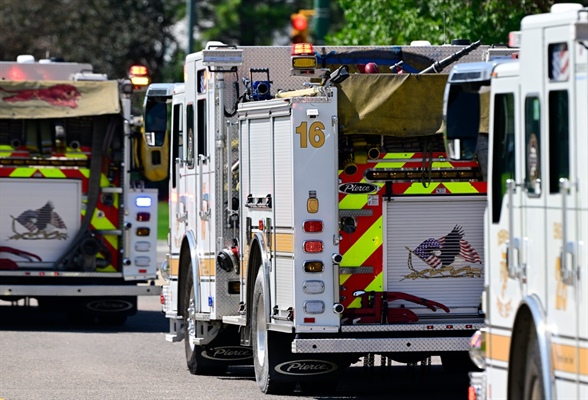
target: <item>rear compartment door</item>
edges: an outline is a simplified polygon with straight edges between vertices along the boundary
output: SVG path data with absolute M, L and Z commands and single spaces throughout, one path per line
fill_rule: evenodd
M 442 303 L 450 309 L 450 316 L 478 316 L 481 296 L 484 281 L 483 276 L 484 245 L 483 238 L 483 221 L 486 204 L 486 195 L 478 196 L 461 196 L 397 197 L 386 203 L 384 207 L 386 226 L 384 230 L 386 247 L 385 258 L 385 272 L 386 292 L 396 291 Z M 394 301 L 393 307 L 403 306 L 412 310 L 420 316 L 448 316 L 440 309 L 435 312 L 421 305 L 405 301 Z

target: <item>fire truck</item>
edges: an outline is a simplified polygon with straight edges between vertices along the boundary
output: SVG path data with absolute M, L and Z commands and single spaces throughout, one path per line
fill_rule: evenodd
M 166 281 L 162 290 L 163 310 L 171 325 L 167 341 L 184 343 L 188 368 L 192 374 L 219 374 L 231 365 L 253 363 L 258 385 L 263 393 L 286 392 L 298 384 L 305 390 L 327 388 L 347 366 L 363 357 L 365 361 L 416 363 L 437 354 L 448 370 L 468 368 L 469 337 L 483 325 L 480 298 L 483 287 L 483 217 L 486 201 L 484 170 L 477 161 L 450 161 L 446 156 L 441 133 L 443 96 L 447 76 L 443 69 L 459 61 L 483 61 L 490 48 L 477 42 L 469 44 L 368 47 L 293 46 L 239 47 L 210 41 L 204 50 L 186 56 L 184 83 L 152 83 L 145 98 L 145 132 L 162 143 L 166 130 L 152 128 L 147 122 L 171 112 L 170 151 L 169 252 L 160 270 Z
M 144 133 L 130 113 L 130 99 L 137 80 L 148 78 L 138 75 L 120 80 L 109 80 L 106 75 L 94 73 L 91 64 L 36 60 L 31 56 L 20 56 L 16 62 L 0 62 L 0 242 L 0 299 L 16 305 L 33 305 L 30 300 L 35 298 L 40 308 L 65 310 L 77 320 L 87 323 L 95 319 L 108 324 L 120 324 L 137 311 L 137 296 L 160 294 L 161 288 L 153 285 L 157 270 L 157 190 L 145 188 L 146 179 L 167 170 L 167 163 L 159 165 L 153 148 L 149 153 L 143 150 Z
M 521 31 L 511 33 L 511 45 L 518 47 L 518 58 L 484 63 L 466 63 L 454 66 L 448 79 L 444 108 L 448 152 L 451 159 L 469 159 L 482 124 L 479 116 L 486 116 L 489 135 L 488 206 L 485 218 L 485 247 L 483 309 L 487 326 L 471 338 L 471 359 L 485 371 L 470 373 L 470 399 L 588 399 L 588 289 L 586 269 L 588 262 L 588 138 L 588 8 L 572 4 L 556 4 L 548 13 L 522 18 Z

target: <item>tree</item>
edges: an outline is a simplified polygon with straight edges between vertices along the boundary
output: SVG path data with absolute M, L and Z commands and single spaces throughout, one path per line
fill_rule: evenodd
M 448 43 L 453 39 L 468 39 L 472 41 L 481 39 L 484 44 L 492 44 L 505 43 L 508 39 L 508 32 L 520 30 L 520 21 L 525 15 L 548 12 L 551 5 L 558 1 L 540 0 L 466 0 L 462 1 L 448 0 L 338 0 L 340 6 L 343 10 L 346 23 L 340 31 L 326 38 L 329 43 L 339 45 L 373 45 L 408 44 L 414 40 L 427 40 L 434 44 Z M 588 1 L 582 0 L 583 5 L 587 5 Z
M 177 11 L 185 0 L 4 0 L 0 17 L 0 60 L 15 60 L 18 54 L 32 54 L 37 59 L 53 57 L 59 57 L 69 61 L 92 63 L 95 72 L 105 73 L 112 77 L 125 77 L 131 64 L 141 64 L 148 67 L 155 81 L 161 80 L 164 74 L 164 66 L 166 59 L 172 57 L 177 50 L 177 44 L 171 30 L 178 18 Z
M 284 44 L 289 43 L 290 15 L 299 9 L 310 7 L 311 0 L 263 0 L 209 0 L 196 3 L 196 16 L 198 30 L 200 34 L 200 48 L 206 41 L 213 40 L 236 45 L 270 45 L 275 43 L 280 36 L 284 38 Z

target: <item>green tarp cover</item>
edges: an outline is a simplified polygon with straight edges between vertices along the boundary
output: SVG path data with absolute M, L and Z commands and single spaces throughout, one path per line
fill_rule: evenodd
M 407 137 L 432 135 L 437 133 L 442 125 L 443 103 L 443 95 L 448 74 L 353 74 L 339 85 L 338 117 L 344 134 L 371 134 Z
M 120 106 L 118 86 L 117 81 L 0 81 L 0 119 L 33 119 L 54 118 L 77 117 L 95 115 L 116 114 L 120 113 Z

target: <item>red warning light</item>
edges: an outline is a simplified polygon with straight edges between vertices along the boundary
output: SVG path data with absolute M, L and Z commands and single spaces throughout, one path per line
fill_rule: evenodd
M 17 66 L 13 66 L 8 72 L 8 76 L 9 80 L 18 81 L 22 81 L 26 80 L 26 76 L 24 72 L 18 67 Z

